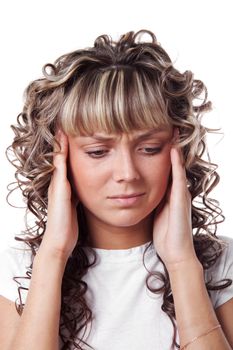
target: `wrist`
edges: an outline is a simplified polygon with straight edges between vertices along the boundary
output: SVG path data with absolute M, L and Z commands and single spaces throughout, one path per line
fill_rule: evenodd
M 194 256 L 187 259 L 183 260 L 182 260 L 178 262 L 167 265 L 166 266 L 168 273 L 170 277 L 174 275 L 178 275 L 179 274 L 183 276 L 186 273 L 190 274 L 191 273 L 195 273 L 195 272 L 203 274 L 203 267 L 202 265 L 196 256 Z
M 52 268 L 56 268 L 57 271 L 61 271 L 62 275 L 64 272 L 65 268 L 68 258 L 64 253 L 58 250 L 50 249 L 44 245 L 43 246 L 43 241 L 35 257 L 33 266 L 39 266 L 43 265 L 47 266 L 47 269 Z
M 56 263 L 60 265 L 64 265 L 65 266 L 68 260 L 70 253 L 69 255 L 68 251 L 59 247 L 54 247 L 51 243 L 47 238 L 48 237 L 43 237 L 43 239 L 39 248 L 36 256 L 41 257 L 45 259 L 49 259 L 54 260 L 54 263 Z

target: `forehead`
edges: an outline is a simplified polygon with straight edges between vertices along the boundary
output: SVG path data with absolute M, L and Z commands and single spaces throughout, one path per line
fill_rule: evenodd
M 109 141 L 117 139 L 124 137 L 126 137 L 130 139 L 143 139 L 151 137 L 159 136 L 163 137 L 170 136 L 172 133 L 172 127 L 165 126 L 167 127 L 155 128 L 151 129 L 135 130 L 129 133 L 124 133 L 110 134 L 99 130 L 89 135 L 82 135 L 78 137 L 81 138 L 89 138 L 101 141 Z

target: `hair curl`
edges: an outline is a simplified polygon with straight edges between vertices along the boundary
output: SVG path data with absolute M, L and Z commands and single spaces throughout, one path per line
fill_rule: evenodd
M 217 201 L 209 198 L 209 194 L 219 182 L 218 167 L 203 156 L 208 153 L 206 145 L 206 133 L 215 131 L 200 124 L 203 114 L 211 109 L 211 104 L 207 99 L 207 90 L 202 81 L 194 79 L 192 72 L 188 71 L 182 73 L 175 69 L 170 58 L 161 46 L 152 32 L 143 29 L 135 33 L 131 31 L 123 35 L 116 42 L 106 35 L 99 36 L 94 43 L 94 47 L 79 50 L 63 55 L 52 64 L 46 64 L 43 70 L 44 77 L 30 83 L 25 92 L 25 101 L 22 113 L 17 118 L 17 125 L 12 126 L 15 135 L 13 143 L 7 150 L 8 159 L 16 168 L 16 183 L 22 192 L 27 207 L 26 214 L 31 213 L 36 217 L 35 226 L 27 225 L 23 235 L 15 238 L 28 244 L 34 257 L 39 247 L 45 231 L 47 218 L 48 188 L 54 168 L 52 160 L 56 129 L 61 126 L 67 134 L 90 134 L 98 129 L 107 132 L 129 132 L 134 129 L 167 126 L 179 127 L 180 143 L 184 156 L 188 184 L 192 199 L 192 216 L 193 238 L 196 253 L 205 271 L 215 264 L 224 247 L 222 242 L 216 235 L 217 225 L 223 221 L 224 217 Z M 89 247 L 94 259 L 91 263 L 85 251 L 88 234 L 84 210 L 81 203 L 76 207 L 80 230 L 79 238 L 75 248 L 67 263 L 63 279 L 60 334 L 63 344 L 62 349 L 81 349 L 79 333 L 92 319 L 92 312 L 84 299 L 88 287 L 82 278 L 96 261 L 95 252 Z M 162 309 L 169 317 L 173 323 L 174 333 L 172 346 L 177 346 L 174 303 L 168 273 L 164 264 L 164 273 L 150 272 L 146 281 L 147 287 L 154 293 L 163 293 Z M 207 291 L 226 288 L 232 282 L 228 280 L 217 286 L 211 285 L 211 281 L 206 282 Z M 162 286 L 155 290 L 149 286 L 149 280 L 152 276 L 162 281 Z M 24 305 L 21 300 L 16 310 L 21 314 Z M 150 41 L 141 40 L 144 33 L 151 37 Z M 30 278 L 32 263 L 26 278 Z M 14 159 L 10 158 L 13 150 Z

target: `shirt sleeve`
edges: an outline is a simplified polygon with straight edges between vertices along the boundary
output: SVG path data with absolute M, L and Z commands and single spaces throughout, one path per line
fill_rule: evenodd
M 215 291 L 210 291 L 211 300 L 214 308 L 215 309 L 222 305 L 233 297 L 233 239 L 223 236 L 218 237 L 225 242 L 226 246 L 223 251 L 221 255 L 214 265 L 206 272 L 206 281 L 208 281 L 212 278 L 211 284 L 216 285 L 216 284 L 220 285 L 224 282 L 220 282 L 225 279 L 229 279 L 232 281 L 230 285 L 226 288 Z
M 31 264 L 31 253 L 30 249 L 26 249 L 10 247 L 1 252 L 0 257 L 0 295 L 12 301 L 19 301 L 19 296 L 18 287 L 22 287 L 20 293 L 23 303 L 25 303 L 27 292 L 29 286 L 30 280 L 26 274 Z M 13 279 L 16 278 L 16 280 Z

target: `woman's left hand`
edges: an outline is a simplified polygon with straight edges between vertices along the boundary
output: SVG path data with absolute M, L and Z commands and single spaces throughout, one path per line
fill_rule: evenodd
M 176 266 L 181 262 L 187 261 L 191 259 L 197 260 L 193 244 L 191 212 L 191 196 L 188 190 L 185 169 L 182 163 L 182 157 L 181 150 L 173 146 L 171 149 L 172 177 L 172 184 L 168 190 L 167 195 L 156 210 L 153 229 L 153 240 L 155 248 L 160 257 L 163 261 L 168 271 Z

